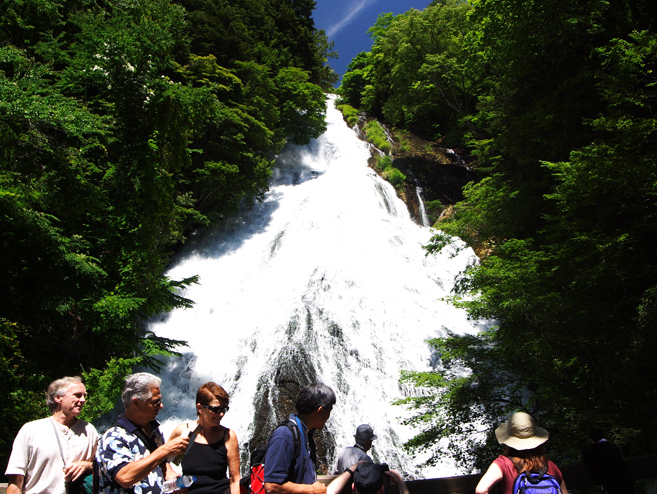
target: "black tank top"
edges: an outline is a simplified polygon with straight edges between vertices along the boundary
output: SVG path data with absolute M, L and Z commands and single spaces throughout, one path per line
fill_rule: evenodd
M 193 492 L 199 494 L 226 494 L 230 484 L 227 475 L 227 451 L 224 439 L 229 430 L 227 428 L 222 439 L 212 444 L 202 444 L 195 442 L 182 461 L 183 475 L 194 475 L 198 478 L 188 489 L 189 492 Z

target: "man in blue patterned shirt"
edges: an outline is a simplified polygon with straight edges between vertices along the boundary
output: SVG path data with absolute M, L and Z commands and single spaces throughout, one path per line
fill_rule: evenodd
M 99 492 L 106 494 L 161 494 L 164 479 L 175 478 L 176 474 L 167 462 L 167 457 L 185 452 L 189 443 L 189 438 L 179 437 L 165 444 L 156 416 L 163 407 L 160 388 L 161 380 L 150 373 L 136 373 L 127 377 L 122 394 L 122 399 L 125 409 L 125 414 L 120 416 L 116 423 L 103 434 L 98 446 L 96 457 L 99 467 Z

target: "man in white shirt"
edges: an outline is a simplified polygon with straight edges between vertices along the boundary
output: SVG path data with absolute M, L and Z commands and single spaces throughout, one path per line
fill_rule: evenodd
M 52 413 L 50 417 L 26 423 L 19 431 L 14 441 L 11 454 L 5 474 L 9 479 L 7 494 L 65 494 L 67 490 L 66 484 L 81 480 L 85 476 L 92 472 L 92 462 L 95 452 L 98 435 L 96 429 L 90 424 L 78 418 L 85 404 L 87 393 L 81 378 L 76 376 L 59 379 L 50 384 L 47 392 L 46 401 Z

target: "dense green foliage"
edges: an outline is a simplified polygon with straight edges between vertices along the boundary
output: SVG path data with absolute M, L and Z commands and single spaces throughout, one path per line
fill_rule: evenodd
M 388 139 L 384 130 L 380 123 L 374 119 L 366 123 L 363 129 L 365 133 L 366 140 L 371 143 L 377 148 L 387 154 L 392 149 L 392 145 Z
M 349 127 L 354 127 L 358 121 L 360 113 L 359 111 L 350 105 L 346 104 L 342 104 L 335 106 L 343 115 Z
M 448 135 L 470 146 L 481 180 L 466 187 L 464 200 L 437 226 L 440 231 L 427 248 L 435 253 L 456 234 L 478 251 L 481 261 L 460 276 L 452 301 L 475 319 L 490 320 L 490 329 L 476 336 L 449 336 L 431 342 L 443 364 L 435 373 L 405 374 L 402 379 L 424 389 L 421 397 L 402 401 L 418 413 L 411 421 L 423 431 L 408 444 L 412 448 L 432 448 L 435 463 L 445 454 L 453 455 L 465 466 L 483 467 L 500 450 L 490 431 L 512 410 L 530 411 L 552 433 L 548 445 L 558 461 L 577 460 L 589 427 L 599 425 L 621 444 L 628 455 L 654 452 L 657 441 L 657 415 L 651 383 L 657 376 L 652 360 L 657 346 L 657 264 L 654 256 L 657 234 L 657 3 L 644 1 L 476 0 L 469 3 L 447 0 L 398 16 L 381 16 L 371 31 L 375 41 L 372 50 L 355 58 L 339 89 L 344 100 L 401 126 L 421 128 L 435 139 Z
M 431 133 L 440 128 L 443 135 L 447 131 L 462 135 L 461 125 L 471 129 L 476 128 L 466 117 L 470 116 L 476 102 L 473 72 L 466 64 L 467 53 L 464 48 L 464 41 L 471 28 L 467 14 L 471 9 L 470 4 L 462 0 L 448 0 L 429 6 L 425 11 L 411 10 L 402 15 L 382 14 L 369 32 L 373 39 L 372 52 L 361 53 L 352 60 L 338 90 L 345 102 L 381 117 L 395 126 L 406 126 L 420 133 Z
M 382 177 L 393 185 L 397 189 L 401 188 L 404 184 L 406 180 L 406 175 L 397 168 L 393 166 L 393 161 L 388 154 L 383 156 L 376 156 L 375 167 L 380 173 Z
M 323 32 L 315 30 L 312 15 L 314 0 L 196 1 L 174 3 L 169 0 L 116 1 L 69 0 L 0 0 L 0 276 L 3 281 L 0 291 L 0 388 L 8 400 L 1 413 L 0 458 L 4 458 L 21 423 L 44 414 L 43 391 L 52 379 L 84 372 L 93 398 L 86 415 L 91 418 L 112 407 L 122 377 L 138 364 L 157 368 L 157 355 L 169 355 L 183 342 L 163 339 L 146 332 L 144 324 L 152 316 L 192 304 L 178 293 L 197 279 L 171 280 L 163 275 L 171 254 L 192 231 L 262 197 L 268 185 L 273 155 L 287 140 L 301 144 L 324 132 L 325 90 L 337 79 L 325 62 L 334 54 Z

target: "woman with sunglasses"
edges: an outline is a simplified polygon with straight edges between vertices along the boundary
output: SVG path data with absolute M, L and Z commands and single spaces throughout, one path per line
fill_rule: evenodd
M 184 423 L 175 428 L 169 440 L 176 438 L 184 433 L 189 434 L 191 430 L 190 445 L 182 461 L 183 475 L 194 475 L 197 479 L 187 490 L 199 494 L 215 493 L 220 494 L 239 494 L 240 466 L 238 441 L 235 432 L 221 425 L 221 421 L 229 408 L 229 396 L 223 388 L 214 382 L 208 382 L 201 386 L 196 395 L 197 422 Z

